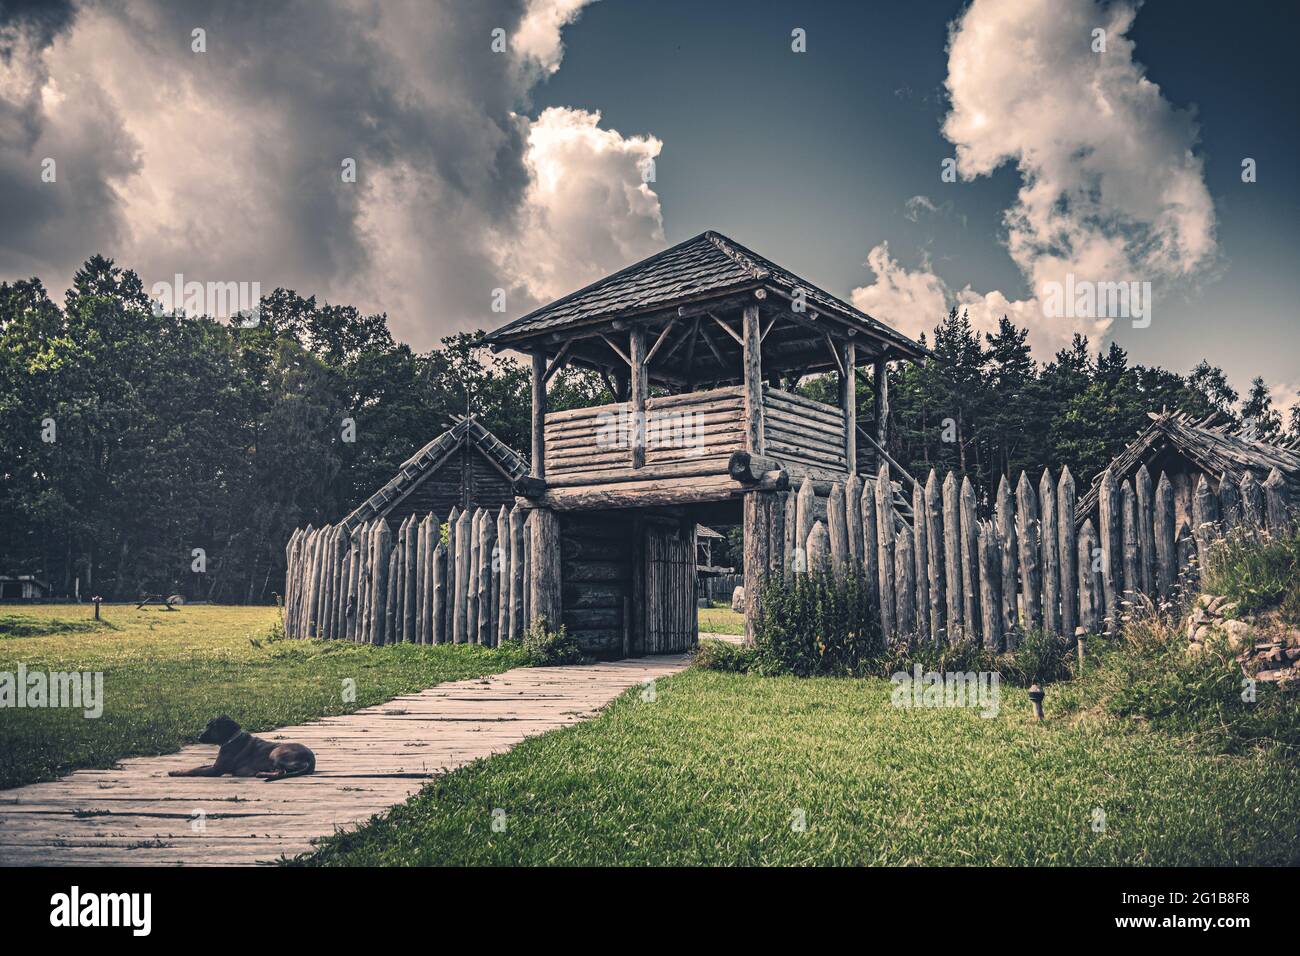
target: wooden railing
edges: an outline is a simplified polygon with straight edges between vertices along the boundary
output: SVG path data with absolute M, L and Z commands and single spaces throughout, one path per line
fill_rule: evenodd
M 766 385 L 763 390 L 764 434 L 765 455 L 792 464 L 800 477 L 806 474 L 816 478 L 845 478 L 848 472 L 845 454 L 845 435 L 844 416 L 840 409 Z
M 724 473 L 730 453 L 744 448 L 743 398 L 740 388 L 731 387 L 648 399 L 646 403 L 645 465 L 637 470 L 632 467 L 633 422 L 628 402 L 548 413 L 545 422 L 545 469 L 547 484 L 555 487 L 621 479 L 639 479 L 655 475 Z

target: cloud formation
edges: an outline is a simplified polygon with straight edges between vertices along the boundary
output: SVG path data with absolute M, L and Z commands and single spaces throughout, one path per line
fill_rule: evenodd
M 867 257 L 876 282 L 853 292 L 854 301 L 883 320 L 911 329 L 934 326 L 934 314 L 918 315 L 941 291 L 947 303 L 969 308 L 978 328 L 990 329 L 1004 312 L 1031 325 L 1031 342 L 1041 354 L 1065 345 L 1075 330 L 1099 339 L 1110 327 L 1111 319 L 1046 318 L 1039 304 L 1048 283 L 1064 281 L 1067 274 L 1089 282 L 1151 281 L 1158 297 L 1173 284 L 1190 282 L 1216 257 L 1215 214 L 1195 147 L 1198 133 L 1191 113 L 1172 107 L 1134 58 L 1134 44 L 1126 36 L 1137 10 L 1125 4 L 1102 5 L 1092 0 L 975 0 L 950 28 L 947 88 L 951 105 L 942 132 L 956 147 L 956 170 L 963 181 L 989 175 L 1005 163 L 1014 163 L 1023 181 L 1015 203 L 1005 214 L 1006 247 L 1031 292 L 1026 300 L 1011 299 L 999 291 L 981 294 L 968 287 L 955 293 L 926 267 L 906 270 L 880 246 Z M 1105 50 L 1095 51 L 1095 30 L 1103 31 Z
M 663 240 L 658 198 L 641 177 L 638 163 L 659 152 L 659 141 L 600 129 L 598 113 L 547 110 L 534 122 L 526 116 L 531 88 L 560 67 L 563 27 L 576 20 L 587 0 L 447 0 L 438 3 L 308 0 L 270 4 L 249 0 L 213 5 L 197 0 L 86 0 L 57 17 L 12 12 L 0 32 L 0 193 L 9 225 L 0 239 L 0 277 L 39 275 L 57 292 L 87 255 L 100 251 L 139 272 L 147 285 L 180 272 L 198 281 L 257 281 L 389 313 L 395 335 L 423 348 L 452 330 L 492 325 L 623 265 Z M 41 159 L 56 159 L 57 182 L 40 183 Z M 493 289 L 506 289 L 508 315 L 491 313 Z M 343 160 L 356 160 L 356 182 L 343 182 Z M 508 37 L 504 52 L 491 49 L 497 28 Z M 195 29 L 203 29 L 206 53 L 193 50 Z

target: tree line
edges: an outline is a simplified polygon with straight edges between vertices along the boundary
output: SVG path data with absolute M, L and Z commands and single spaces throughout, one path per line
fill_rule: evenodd
M 213 601 L 267 603 L 282 589 L 285 543 L 295 527 L 336 521 L 394 475 L 402 462 L 464 413 L 473 413 L 508 445 L 525 452 L 529 446 L 529 371 L 522 363 L 482 347 L 482 332 L 452 334 L 425 354 L 393 339 L 384 316 L 278 289 L 262 298 L 257 325 L 155 311 L 137 275 L 95 255 L 78 270 L 61 306 L 52 301 L 38 278 L 0 285 L 0 574 L 37 574 L 59 595 L 102 596 L 109 600 L 172 592 Z M 1024 331 L 1004 318 L 997 332 L 980 337 L 955 310 L 935 326 L 925 362 L 896 366 L 891 375 L 890 453 L 914 474 L 952 467 L 990 494 L 1001 474 L 1066 465 L 1087 481 L 1146 424 L 1146 411 L 1167 407 L 1244 422 L 1263 439 L 1300 434 L 1296 412 L 1285 427 L 1258 378 L 1242 404 L 1221 371 L 1203 362 L 1186 375 L 1130 363 L 1118 345 L 1094 356 L 1083 337 L 1043 365 L 1032 360 Z M 556 410 L 614 400 L 607 384 L 597 375 L 566 368 L 550 384 L 550 405 Z M 837 385 L 825 375 L 800 382 L 804 394 L 836 404 Z M 871 420 L 870 383 L 859 383 L 859 421 Z

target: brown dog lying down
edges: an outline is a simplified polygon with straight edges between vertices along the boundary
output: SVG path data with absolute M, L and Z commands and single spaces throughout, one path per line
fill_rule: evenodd
M 220 744 L 220 750 L 214 764 L 181 771 L 171 771 L 168 776 L 179 777 L 192 776 L 211 777 L 229 774 L 238 777 L 261 777 L 267 782 L 310 773 L 315 769 L 315 757 L 312 751 L 303 745 L 294 743 L 275 744 L 244 732 L 230 716 L 223 715 L 209 721 L 198 742 Z

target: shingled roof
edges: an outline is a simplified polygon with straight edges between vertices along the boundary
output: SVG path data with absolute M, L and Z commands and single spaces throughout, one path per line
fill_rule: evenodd
M 1171 449 L 1183 456 L 1216 481 L 1226 472 L 1238 483 L 1250 472 L 1262 483 L 1274 467 L 1293 490 L 1300 491 L 1300 452 L 1291 445 L 1272 444 L 1246 438 L 1227 425 L 1213 426 L 1214 416 L 1197 421 L 1185 413 L 1164 411 L 1160 413 L 1147 413 L 1153 422 L 1111 462 L 1109 469 L 1119 483 L 1135 474 L 1141 465 L 1149 462 L 1166 449 Z M 1095 477 L 1091 488 L 1079 499 L 1076 514 L 1081 522 L 1096 507 L 1102 474 Z
M 402 463 L 396 476 L 384 485 L 344 519 L 342 524 L 349 531 L 358 525 L 383 513 L 393 504 L 401 499 L 427 475 L 442 465 L 448 458 L 464 445 L 475 447 L 497 465 L 511 481 L 526 475 L 529 469 L 528 463 L 523 457 L 497 438 L 472 416 L 455 416 L 453 426 L 435 438 Z
M 489 334 L 485 341 L 498 346 L 510 346 L 543 333 L 574 328 L 600 320 L 654 313 L 690 303 L 698 303 L 753 289 L 768 287 L 789 296 L 802 289 L 808 309 L 832 315 L 885 342 L 898 356 L 920 358 L 926 351 L 916 342 L 802 278 L 717 232 L 707 231 L 604 278 L 513 321 Z

